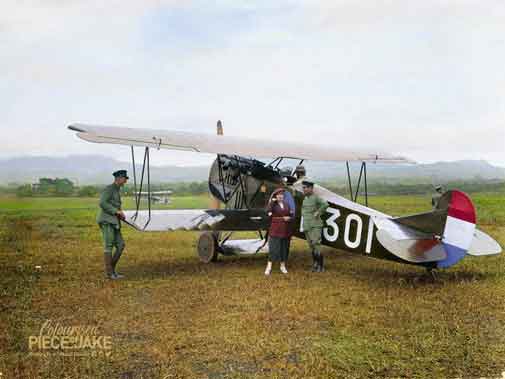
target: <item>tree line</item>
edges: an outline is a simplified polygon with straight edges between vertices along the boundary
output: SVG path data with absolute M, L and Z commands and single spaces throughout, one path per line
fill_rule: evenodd
M 67 178 L 40 178 L 36 184 L 25 184 L 17 186 L 0 187 L 0 193 L 17 195 L 19 197 L 52 197 L 65 197 L 69 196 L 86 197 L 97 197 L 106 185 L 92 185 L 78 186 Z M 432 193 L 434 189 L 432 184 L 422 183 L 390 183 L 376 180 L 367 184 L 369 196 L 378 195 L 420 195 Z M 194 182 L 158 183 L 151 185 L 151 191 L 171 190 L 174 195 L 183 196 L 201 195 L 208 193 L 208 181 Z M 468 193 L 485 192 L 505 192 L 505 182 L 501 181 L 454 181 L 443 184 L 444 189 L 458 189 Z M 349 197 L 349 186 L 329 181 L 324 181 L 320 184 L 340 195 Z M 131 183 L 124 186 L 124 192 L 126 196 L 133 196 L 134 187 Z M 364 186 L 362 182 L 359 193 L 364 194 Z M 141 191 L 146 192 L 145 184 Z M 141 190 L 137 186 L 137 191 Z M 353 192 L 357 189 L 353 187 Z
M 12 186 L 0 187 L 0 193 L 7 194 L 14 194 L 19 197 L 96 197 L 104 189 L 105 185 L 90 185 L 78 186 L 68 178 L 40 178 L 37 183 Z M 208 183 L 203 181 L 201 182 L 188 182 L 153 184 L 151 186 L 151 191 L 158 191 L 169 190 L 180 196 L 191 195 L 197 195 L 207 193 L 208 189 Z M 125 185 L 122 192 L 127 196 L 133 196 L 135 189 L 131 183 Z M 145 183 L 141 192 L 148 192 Z M 135 191 L 140 191 L 139 185 Z

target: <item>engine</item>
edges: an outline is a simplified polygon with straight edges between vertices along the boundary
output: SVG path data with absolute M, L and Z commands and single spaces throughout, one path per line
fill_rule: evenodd
M 247 208 L 264 208 L 273 190 L 281 184 L 283 180 L 283 174 L 276 168 L 266 165 L 263 162 L 253 159 L 236 156 L 218 155 L 211 167 L 209 174 L 209 190 L 212 195 L 220 201 L 225 204 L 226 208 L 242 209 Z

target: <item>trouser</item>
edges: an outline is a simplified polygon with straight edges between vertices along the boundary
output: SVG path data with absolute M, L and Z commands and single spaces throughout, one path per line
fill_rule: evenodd
M 290 236 L 288 237 L 287 246 L 286 261 L 288 260 L 289 256 L 290 248 L 291 244 L 292 236 Z
M 323 271 L 323 257 L 321 253 L 322 228 L 318 227 L 314 227 L 309 229 L 305 231 L 305 235 L 313 256 L 313 269 L 317 271 Z
M 121 229 L 117 226 L 112 224 L 106 223 L 101 223 L 100 226 L 102 233 L 104 244 L 104 252 L 106 263 L 108 260 L 109 255 L 112 267 L 112 271 L 115 272 L 115 268 L 118 262 L 125 247 L 125 243 L 121 233 Z M 106 272 L 110 271 L 106 266 Z M 114 255 L 112 255 L 112 252 L 115 248 Z

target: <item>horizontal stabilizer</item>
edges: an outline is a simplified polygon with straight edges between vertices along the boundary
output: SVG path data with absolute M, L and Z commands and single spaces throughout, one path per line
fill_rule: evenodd
M 383 230 L 387 231 L 391 238 L 398 240 L 410 240 L 429 239 L 433 239 L 433 234 L 419 231 L 410 227 L 396 222 L 396 219 L 392 219 L 388 217 L 373 217 L 374 224 L 376 225 L 379 230 Z
M 385 248 L 393 254 L 409 262 L 418 263 L 439 261 L 445 259 L 447 255 L 442 244 L 436 239 L 394 239 L 388 231 L 379 229 L 376 234 L 378 240 Z
M 428 234 L 441 236 L 443 233 L 446 221 L 447 215 L 447 209 L 437 209 L 430 212 L 396 218 L 392 219 L 397 223 L 403 225 L 416 230 L 420 232 Z
M 396 218 L 395 220 L 384 217 L 374 217 L 373 219 L 375 224 L 378 229 L 377 236 L 379 242 L 393 254 L 410 262 L 417 262 L 415 263 L 444 260 L 447 254 L 442 254 L 443 245 L 438 238 L 433 239 L 433 234 L 423 233 L 401 224 L 396 223 Z M 492 238 L 482 231 L 475 229 L 470 247 L 466 254 L 476 256 L 500 254 L 502 250 L 501 246 Z M 433 249 L 434 245 L 438 247 Z
M 486 255 L 499 254 L 502 250 L 499 244 L 486 234 L 476 229 L 476 214 L 474 206 L 471 200 L 465 193 L 455 190 L 451 190 L 442 195 L 435 209 L 430 212 L 383 221 L 383 233 L 388 232 L 388 235 L 380 237 L 395 251 L 401 250 L 402 240 L 409 240 L 409 232 L 405 233 L 405 228 L 430 236 L 433 241 L 440 241 L 439 245 L 443 247 L 447 257 L 437 262 L 437 268 L 447 268 L 452 266 L 468 255 Z M 386 222 L 391 221 L 397 224 L 397 229 Z M 387 238 L 391 237 L 392 241 Z
M 476 229 L 474 233 L 474 237 L 470 246 L 470 248 L 467 253 L 473 256 L 479 256 L 499 254 L 502 252 L 502 248 L 495 240 L 485 233 L 477 229 Z

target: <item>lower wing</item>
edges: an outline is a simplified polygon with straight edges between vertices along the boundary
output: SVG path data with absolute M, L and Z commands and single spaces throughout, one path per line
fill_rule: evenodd
M 192 231 L 202 230 L 225 231 L 249 231 L 266 230 L 269 225 L 269 219 L 264 209 L 186 209 L 184 210 L 172 210 L 132 211 L 124 211 L 126 218 L 124 221 L 129 225 L 140 231 L 168 231 L 183 230 Z

